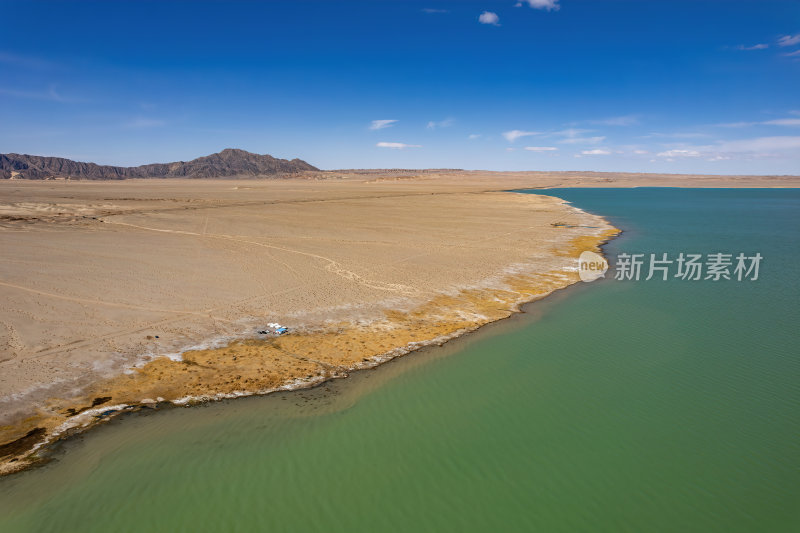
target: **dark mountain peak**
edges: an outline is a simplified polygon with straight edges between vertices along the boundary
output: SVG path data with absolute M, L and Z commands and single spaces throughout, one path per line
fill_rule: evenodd
M 291 160 L 279 159 L 266 154 L 262 155 L 239 149 L 227 148 L 220 152 L 186 162 L 182 161 L 144 165 L 136 167 L 120 167 L 78 162 L 63 158 L 37 156 L 21 154 L 0 154 L 0 179 L 16 178 L 43 179 L 54 177 L 66 177 L 86 179 L 166 178 L 171 177 L 202 178 L 243 177 L 281 177 L 319 169 L 297 158 Z
M 229 156 L 242 155 L 246 156 L 255 155 L 259 155 L 245 150 L 234 148 L 226 148 L 216 154 L 210 154 L 212 155 Z

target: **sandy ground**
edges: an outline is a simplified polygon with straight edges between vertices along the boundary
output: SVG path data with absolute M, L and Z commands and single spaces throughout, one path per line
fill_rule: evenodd
M 309 180 L 132 180 L 116 182 L 0 181 L 0 471 L 10 471 L 29 461 L 31 447 L 102 419 L 103 413 L 124 407 L 265 392 L 283 387 L 303 386 L 375 364 L 429 342 L 439 342 L 510 314 L 519 305 L 576 281 L 576 256 L 585 249 L 592 249 L 615 232 L 602 218 L 577 210 L 554 197 L 512 194 L 504 189 L 564 186 L 800 186 L 798 177 L 709 177 L 552 173 L 396 172 L 338 172 L 313 174 Z M 279 322 L 292 328 L 290 334 L 273 340 L 255 335 L 268 322 Z

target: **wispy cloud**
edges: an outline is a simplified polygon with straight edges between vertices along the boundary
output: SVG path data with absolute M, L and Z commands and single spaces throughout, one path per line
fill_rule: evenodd
M 488 11 L 484 11 L 478 18 L 479 22 L 482 24 L 490 25 L 499 26 L 499 17 L 496 13 Z
M 711 135 L 705 133 L 695 132 L 670 132 L 666 133 L 662 132 L 653 132 L 647 135 L 641 137 L 646 138 L 682 138 L 686 139 L 695 138 L 704 138 L 711 137 Z
M 777 151 L 794 150 L 800 149 L 800 136 L 774 136 L 722 142 L 716 147 L 722 152 L 745 153 L 754 153 L 771 154 Z
M 537 152 L 548 152 L 557 151 L 558 149 L 557 147 L 543 146 L 528 146 L 524 148 L 524 149 L 528 151 Z
M 762 124 L 768 125 L 787 126 L 791 126 L 793 127 L 800 126 L 800 119 L 790 118 L 785 118 L 783 119 L 778 119 L 762 122 Z
M 368 128 L 371 130 L 378 130 L 390 127 L 399 121 L 395 119 L 383 119 L 381 120 L 373 120 Z
M 479 138 L 482 136 L 479 134 L 470 134 L 468 137 L 469 140 L 474 140 Z
M 540 135 L 541 132 L 530 131 L 516 130 L 512 130 L 501 133 L 505 137 L 508 142 L 513 142 L 522 137 Z
M 775 119 L 764 121 L 746 121 L 727 123 L 716 124 L 715 127 L 734 128 L 743 128 L 761 125 L 773 126 L 796 127 L 800 126 L 800 119 L 790 118 L 783 118 L 781 119 Z M 792 111 L 790 114 L 794 114 Z
M 778 46 L 782 47 L 786 47 L 793 46 L 800 44 L 800 33 L 792 35 L 784 35 L 778 38 L 777 42 Z M 796 57 L 800 56 L 800 49 L 785 53 L 781 55 L 788 57 Z
M 517 8 L 523 5 L 523 1 L 528 4 L 531 8 L 552 11 L 560 9 L 559 0 L 521 0 L 516 4 Z
M 447 13 L 450 11 L 446 9 L 428 8 L 422 8 L 421 11 L 425 13 L 432 14 L 436 14 Z
M 602 125 L 617 126 L 629 126 L 636 125 L 640 123 L 640 117 L 637 115 L 626 115 L 624 116 L 612 117 L 600 120 L 595 120 L 589 121 L 589 123 Z
M 547 136 L 565 137 L 557 142 L 564 144 L 597 144 L 604 141 L 607 137 L 603 136 L 585 136 L 586 133 L 590 133 L 596 130 L 573 128 L 569 128 L 567 129 L 548 133 Z
M 768 49 L 770 45 L 763 43 L 753 45 L 749 46 L 745 45 L 739 45 L 733 48 L 742 51 L 751 51 Z
M 30 90 L 23 90 L 0 88 L 0 94 L 18 98 L 50 101 L 63 103 L 78 102 L 79 100 L 62 96 L 56 89 L 56 85 L 52 85 L 49 89 L 44 91 Z
M 608 150 L 602 149 L 594 149 L 590 150 L 585 150 L 581 151 L 581 155 L 609 155 L 612 153 Z
M 553 136 L 554 135 L 569 137 L 577 137 L 583 134 L 592 132 L 593 130 L 588 129 L 569 128 L 567 129 L 552 132 Z
M 672 149 L 657 154 L 658 157 L 672 158 L 681 157 L 700 157 L 701 153 L 697 150 L 681 149 Z
M 797 153 L 800 148 L 800 136 L 773 136 L 727 141 L 720 141 L 712 145 L 692 146 L 684 145 L 670 148 L 657 154 L 657 157 L 670 161 L 681 158 L 705 158 L 710 161 L 717 161 L 735 159 L 742 159 L 780 157 L 790 156 Z
M 741 128 L 748 127 L 759 124 L 759 122 L 751 122 L 742 121 L 738 122 L 724 123 L 715 124 L 714 127 L 733 128 Z
M 409 144 L 402 143 L 398 142 L 378 142 L 376 145 L 377 147 L 395 149 L 420 148 L 422 147 L 421 145 Z
M 429 121 L 427 124 L 427 128 L 430 129 L 444 128 L 452 126 L 455 122 L 454 118 L 448 118 L 441 121 Z
M 607 138 L 604 136 L 593 136 L 591 137 L 571 137 L 560 140 L 559 143 L 568 144 L 598 144 L 604 141 Z

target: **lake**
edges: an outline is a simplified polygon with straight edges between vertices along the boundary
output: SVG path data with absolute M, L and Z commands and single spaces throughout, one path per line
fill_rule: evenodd
M 787 532 L 800 530 L 800 267 L 800 190 L 639 188 L 530 191 L 562 197 L 581 208 L 604 216 L 625 232 L 604 248 L 611 261 L 620 254 L 741 253 L 763 255 L 757 280 L 690 281 L 678 278 L 624 281 L 608 278 L 576 285 L 526 307 L 526 312 L 439 347 L 429 348 L 384 365 L 311 390 L 123 416 L 61 445 L 50 464 L 0 480 L 0 531 L 344 531 L 727 532 Z

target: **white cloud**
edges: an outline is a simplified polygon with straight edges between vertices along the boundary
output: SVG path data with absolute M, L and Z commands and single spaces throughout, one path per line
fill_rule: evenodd
M 775 136 L 771 137 L 765 137 L 733 141 L 727 141 L 717 144 L 717 150 L 721 152 L 744 153 L 774 153 L 775 151 L 794 150 L 800 149 L 800 136 Z
M 448 118 L 441 121 L 429 121 L 427 125 L 427 129 L 433 129 L 449 127 L 453 125 L 455 121 L 453 118 Z
M 395 149 L 417 148 L 421 148 L 421 145 L 408 144 L 396 142 L 378 142 L 376 145 L 377 147 Z
M 542 133 L 532 131 L 514 130 L 509 131 L 501 133 L 509 142 L 513 142 L 522 137 L 529 136 L 539 135 Z
M 758 124 L 758 122 L 735 122 L 731 123 L 727 123 L 715 124 L 714 126 L 718 127 L 733 128 L 740 128 L 752 126 Z
M 18 98 L 40 100 L 44 100 L 64 103 L 77 102 L 80 100 L 63 97 L 60 93 L 56 91 L 55 85 L 51 85 L 47 91 L 36 91 L 20 90 L 0 88 L 0 94 L 4 94 L 10 96 Z
M 399 121 L 398 120 L 392 119 L 384 119 L 382 120 L 373 120 L 368 128 L 371 130 L 378 130 L 390 127 Z
M 564 130 L 553 132 L 551 135 L 566 137 L 563 139 L 556 142 L 564 144 L 598 144 L 604 141 L 607 137 L 603 136 L 581 136 L 588 133 L 596 130 L 569 128 Z
M 666 151 L 657 154 L 658 157 L 674 158 L 677 157 L 700 157 L 701 153 L 695 150 L 681 149 L 675 149 Z
M 639 115 L 624 115 L 626 116 L 611 117 L 606 119 L 600 120 L 590 121 L 590 123 L 614 126 L 628 126 L 640 124 Z
M 479 138 L 482 136 L 479 134 L 470 134 L 468 137 L 469 140 L 474 140 Z
M 633 153 L 637 155 L 645 155 L 650 153 L 646 150 L 642 150 L 636 149 L 638 150 L 633 150 Z
M 483 24 L 499 26 L 499 18 L 497 14 L 493 12 L 485 11 L 479 16 L 479 22 Z
M 722 124 L 716 124 L 717 127 L 734 128 L 744 128 L 759 125 L 782 126 L 792 127 L 796 126 L 800 126 L 800 119 L 790 118 L 784 118 L 780 119 L 776 119 L 764 121 L 724 123 Z M 790 114 L 795 114 L 794 112 L 790 112 Z
M 697 146 L 680 146 L 658 153 L 658 157 L 673 160 L 677 158 L 694 158 L 703 157 L 711 161 L 715 161 L 738 158 L 751 158 L 782 157 L 795 154 L 800 150 L 800 136 L 774 136 L 728 141 L 721 141 L 711 145 Z
M 560 9 L 559 0 L 523 0 L 532 8 L 537 9 L 541 9 L 549 11 L 558 10 Z M 515 5 L 518 7 L 522 5 L 522 0 Z
M 800 56 L 800 50 L 797 50 L 792 52 L 784 54 L 782 54 L 786 57 L 795 57 Z
M 706 138 L 712 136 L 706 133 L 692 132 L 675 132 L 667 133 L 657 132 L 653 132 L 648 135 L 642 137 L 645 138 L 649 138 L 653 137 L 660 138 L 683 138 L 687 139 L 692 138 Z M 727 127 L 739 127 L 732 125 L 724 125 Z
M 557 151 L 558 149 L 557 147 L 541 146 L 526 146 L 528 147 L 523 148 L 528 151 L 539 152 L 544 152 Z
M 446 9 L 427 8 L 423 8 L 421 11 L 425 13 L 432 14 L 444 13 L 448 13 L 450 11 Z
M 590 137 L 569 137 L 558 142 L 565 144 L 598 144 L 604 141 L 607 138 L 604 136 L 594 136 Z
M 790 126 L 800 126 L 800 119 L 788 118 L 783 119 L 778 119 L 766 121 L 761 124 L 767 125 Z
M 602 149 L 594 149 L 590 150 L 585 150 L 581 152 L 581 155 L 609 155 L 612 153 L 608 150 Z
M 783 35 L 778 39 L 777 44 L 782 47 L 791 46 L 800 43 L 800 34 L 793 35 Z
M 568 129 L 552 132 L 552 135 L 563 136 L 569 138 L 576 138 L 586 133 L 590 133 L 596 130 L 585 129 L 569 128 Z
M 769 48 L 769 45 L 764 43 L 761 43 L 750 46 L 744 45 L 739 45 L 735 47 L 736 50 L 747 51 L 761 50 Z

